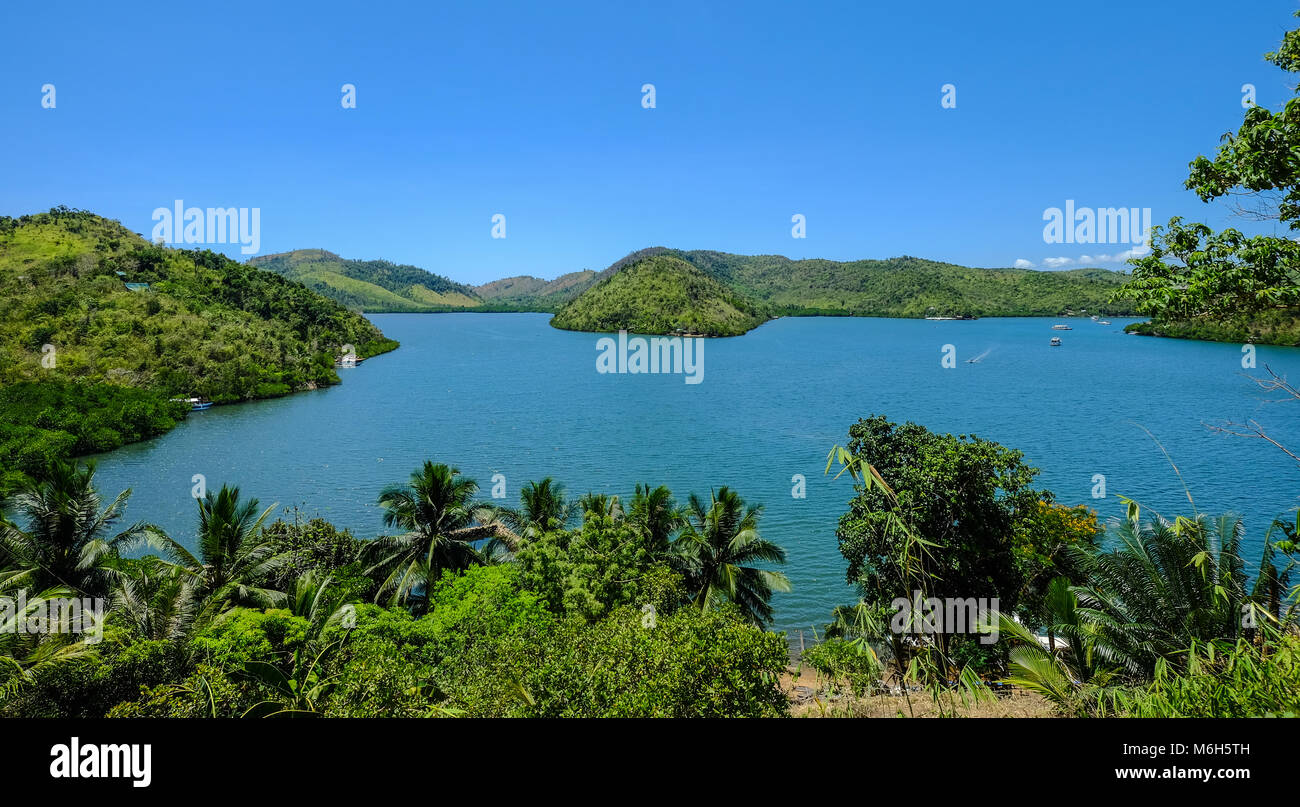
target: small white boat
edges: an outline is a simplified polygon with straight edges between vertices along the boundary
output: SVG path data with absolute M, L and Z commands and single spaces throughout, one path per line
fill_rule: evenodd
M 1072 327 L 1066 324 L 1057 324 L 1052 326 L 1052 330 L 1059 330 L 1063 331 L 1068 330 L 1072 330 Z
M 363 361 L 354 355 L 346 355 L 336 361 L 336 366 L 343 367 L 355 367 Z
M 1096 315 L 1092 315 L 1090 319 L 1093 321 L 1098 321 L 1099 317 Z
M 1107 320 L 1100 320 L 1098 324 L 1103 325 L 1111 325 L 1111 322 Z
M 1060 337 L 1055 337 L 1055 336 L 1051 338 L 1050 345 L 1053 346 L 1061 346 L 1062 344 Z

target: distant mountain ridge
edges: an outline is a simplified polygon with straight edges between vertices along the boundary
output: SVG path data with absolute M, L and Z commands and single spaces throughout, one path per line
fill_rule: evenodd
M 471 286 L 463 285 L 415 266 L 395 264 L 382 260 L 351 260 L 322 249 L 305 249 L 253 258 L 249 264 L 279 274 L 355 310 L 370 312 L 431 311 L 475 307 L 482 304 L 482 300 Z
M 681 250 L 658 246 L 632 252 L 601 271 L 581 270 L 549 280 L 522 274 L 471 287 L 409 265 L 345 259 L 324 250 L 301 250 L 256 258 L 249 262 L 291 278 L 349 307 L 363 312 L 526 311 L 557 313 L 553 326 L 574 329 L 606 329 L 620 320 L 645 327 L 648 322 L 675 323 L 670 330 L 718 326 L 717 335 L 734 333 L 738 323 L 749 323 L 740 333 L 775 315 L 817 315 L 905 317 L 944 316 L 1052 316 L 1081 311 L 1116 316 L 1134 313 L 1128 304 L 1108 302 L 1112 292 L 1130 278 L 1126 273 L 1097 269 L 1047 271 L 1007 268 L 974 268 L 908 256 L 879 260 L 837 261 L 821 259 L 793 259 L 778 255 L 743 255 L 707 250 Z M 679 263 L 656 262 L 654 270 L 606 289 L 612 278 L 650 259 L 670 256 Z M 699 306 L 681 305 L 681 295 L 701 295 Z M 687 266 L 719 285 L 714 287 L 687 270 Z M 655 307 L 668 304 L 676 315 Z M 653 290 L 653 299 L 637 299 Z

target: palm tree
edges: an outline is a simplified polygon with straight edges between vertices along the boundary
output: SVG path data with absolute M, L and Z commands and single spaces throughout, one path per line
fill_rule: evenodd
M 783 573 L 755 568 L 752 563 L 785 563 L 785 551 L 780 547 L 760 537 L 757 527 L 761 506 L 746 507 L 739 495 L 723 486 L 712 497 L 707 506 L 693 493 L 688 501 L 686 525 L 673 545 L 678 566 L 685 576 L 693 601 L 703 610 L 728 602 L 734 603 L 750 623 L 761 626 L 771 620 L 772 610 L 769 602 L 774 591 L 790 591 L 791 585 Z
M 1128 519 L 1113 530 L 1119 544 L 1107 552 L 1093 547 L 1071 548 L 1087 584 L 1072 587 L 1064 577 L 1051 581 L 1045 601 L 1048 637 L 1062 636 L 1067 644 L 1063 651 L 1044 646 L 1034 634 L 1006 615 L 999 615 L 999 629 L 1012 640 L 1010 682 L 1040 692 L 1066 708 L 1082 709 L 1078 695 L 1085 689 L 1094 695 L 1105 695 L 1110 681 L 1122 675 L 1129 680 L 1149 680 L 1160 661 L 1176 661 L 1188 648 L 1224 640 L 1233 642 L 1244 635 L 1243 618 L 1253 601 L 1246 591 L 1246 577 L 1239 549 L 1243 531 L 1240 519 L 1234 516 L 1179 518 L 1171 522 L 1157 516 L 1143 525 L 1134 506 Z
M 662 553 L 668 549 L 673 535 L 684 523 L 682 511 L 678 508 L 669 489 L 662 485 L 651 490 L 648 484 L 638 484 L 632 501 L 629 517 L 646 536 L 653 551 Z
M 607 519 L 611 522 L 621 521 L 625 516 L 619 497 L 600 493 L 589 492 L 580 499 L 578 504 L 585 520 L 592 517 Z
M 1172 522 L 1156 517 L 1142 525 L 1134 515 L 1113 530 L 1120 543 L 1111 551 L 1074 550 L 1087 584 L 1076 589 L 1081 619 L 1095 626 L 1093 641 L 1101 657 L 1133 672 L 1152 670 L 1157 659 L 1183 651 L 1194 642 L 1236 638 L 1242 630 L 1242 618 L 1248 599 L 1244 562 L 1239 550 L 1243 532 L 1241 520 L 1233 515 L 1181 517 Z
M 198 558 L 164 533 L 153 534 L 150 543 L 169 555 L 174 565 L 188 576 L 194 599 L 202 606 L 204 620 L 232 605 L 273 606 L 282 602 L 286 596 L 261 584 L 285 560 L 261 534 L 263 522 L 275 508 L 274 504 L 259 513 L 257 498 L 241 502 L 239 488 L 223 485 L 215 495 L 210 491 L 199 501 Z
M 292 580 L 288 593 L 286 607 L 293 615 L 302 617 L 308 621 L 317 637 L 330 625 L 346 620 L 350 612 L 355 617 L 353 603 L 357 600 L 335 584 L 332 575 L 323 574 L 318 570 L 310 570 Z
M 579 509 L 580 502 L 568 502 L 563 484 L 547 477 L 542 480 L 529 482 L 520 491 L 521 506 L 518 510 L 505 508 L 498 509 L 498 519 L 523 540 L 528 540 L 542 533 L 565 528 Z
M 153 556 L 126 561 L 121 566 L 111 596 L 111 608 L 138 637 L 155 640 L 180 639 L 187 636 L 194 623 L 196 600 L 194 595 L 195 579 L 185 568 Z
M 104 508 L 94 485 L 94 462 L 83 465 L 65 461 L 55 461 L 33 480 L 25 484 L 13 499 L 15 510 L 28 522 L 25 531 L 9 521 L 0 520 L 0 555 L 7 556 L 4 565 L 9 567 L 0 584 L 4 587 L 41 591 L 57 587 L 65 588 L 77 596 L 104 597 L 109 593 L 120 551 L 158 529 L 143 523 L 136 523 L 114 533 L 131 490 L 122 491 Z
M 55 587 L 21 600 L 22 606 L 0 609 L 0 703 L 39 680 L 41 676 L 63 665 L 94 657 L 97 645 L 104 628 L 102 621 L 93 626 L 93 632 L 84 629 L 80 635 L 67 630 L 48 630 L 41 632 L 31 632 L 19 626 L 33 619 L 49 619 L 51 610 L 56 608 L 63 615 L 62 603 L 78 594 L 67 588 Z M 90 615 L 82 612 L 83 619 Z
M 459 469 L 426 461 L 421 469 L 412 473 L 408 485 L 390 485 L 381 492 L 378 501 L 384 512 L 384 525 L 404 530 L 402 534 L 376 538 L 364 547 L 362 557 L 369 565 L 367 573 L 382 578 L 378 595 L 390 593 L 392 603 L 411 603 L 421 609 L 433 585 L 445 570 L 461 571 L 482 560 L 474 545 L 478 541 L 495 538 L 506 544 L 516 544 L 515 537 L 497 519 L 497 509 L 473 499 L 479 487 L 474 480 L 461 476 Z

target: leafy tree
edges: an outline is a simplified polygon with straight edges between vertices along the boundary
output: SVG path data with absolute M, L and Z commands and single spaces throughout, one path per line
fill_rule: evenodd
M 1191 326 L 1161 329 L 1161 323 L 1191 323 L 1201 317 L 1217 323 L 1235 323 L 1232 328 L 1220 332 L 1222 338 L 1239 338 L 1250 321 L 1267 321 L 1271 330 L 1295 334 L 1294 319 L 1300 308 L 1300 248 L 1293 239 L 1269 235 L 1248 237 L 1233 228 L 1216 233 L 1204 224 L 1185 224 L 1175 216 L 1165 230 L 1154 228 L 1150 254 L 1130 260 L 1134 278 L 1113 296 L 1133 298 L 1139 312 L 1152 317 L 1156 326 L 1145 327 L 1144 332 L 1185 334 Z M 1229 196 L 1244 200 L 1237 212 L 1254 219 L 1273 219 L 1300 230 L 1300 163 L 1294 156 L 1300 146 L 1300 97 L 1292 97 L 1279 113 L 1254 105 L 1249 108 L 1237 133 L 1227 133 L 1213 158 L 1202 155 L 1193 160 L 1185 186 L 1205 202 Z M 1290 73 L 1300 72 L 1300 31 L 1287 31 L 1278 50 L 1265 55 L 1267 61 Z M 1264 333 L 1264 340 L 1276 341 L 1280 333 Z M 1271 316 L 1285 312 L 1285 320 Z
M 542 534 L 524 544 L 516 558 L 522 585 L 538 594 L 553 612 L 595 621 L 621 605 L 649 606 L 659 611 L 669 611 L 683 599 L 682 581 L 653 550 L 649 537 L 633 525 L 589 510 L 581 528 L 572 530 L 556 530 Z
M 977 598 L 998 599 L 1002 610 L 1014 612 L 1027 582 L 1025 566 L 1018 555 L 1017 543 L 1033 540 L 1032 520 L 1039 516 L 1041 503 L 1051 496 L 1029 487 L 1038 471 L 1024 464 L 1022 453 L 973 436 L 937 435 L 914 423 L 896 425 L 882 416 L 871 416 L 851 426 L 846 458 L 871 469 L 836 531 L 841 552 L 848 562 L 847 580 L 860 587 L 867 605 L 884 606 L 900 598 L 911 602 L 920 590 L 927 597 L 964 599 Z M 950 631 L 961 626 L 945 626 L 936 634 L 946 654 Z

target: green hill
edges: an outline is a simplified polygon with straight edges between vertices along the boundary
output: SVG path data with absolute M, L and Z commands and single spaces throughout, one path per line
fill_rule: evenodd
M 0 219 L 0 476 L 0 487 L 53 457 L 98 452 L 164 432 L 185 416 L 189 407 L 169 402 L 172 397 L 196 395 L 223 402 L 276 396 L 338 382 L 333 361 L 347 343 L 363 358 L 396 348 L 372 323 L 299 284 L 209 251 L 176 250 L 154 245 L 118 224 L 86 212 L 58 208 L 47 213 Z
M 625 329 L 636 333 L 659 334 L 681 331 L 716 336 L 738 335 L 755 327 L 769 318 L 762 308 L 680 258 L 670 255 L 654 255 L 618 268 L 559 310 L 550 323 L 555 327 L 570 330 L 609 332 Z
M 478 307 L 483 302 L 472 287 L 459 284 L 415 266 L 394 264 L 383 260 L 362 261 L 346 259 L 325 250 L 307 249 L 252 258 L 249 263 L 301 283 L 309 288 L 354 310 L 373 313 L 386 312 L 430 312 Z
M 531 276 L 519 276 L 502 279 L 475 287 L 475 291 L 485 302 L 485 306 L 501 309 L 511 309 L 537 311 L 555 311 L 594 284 L 598 274 L 590 269 L 569 273 L 550 281 Z
M 775 255 L 748 256 L 708 251 L 660 250 L 660 254 L 675 254 L 739 292 L 769 305 L 777 315 L 817 313 L 897 317 L 920 317 L 928 315 L 1007 316 L 1048 316 L 1081 310 L 1115 316 L 1132 313 L 1130 306 L 1107 302 L 1111 293 L 1130 278 L 1127 274 L 1099 269 L 1060 271 L 972 268 L 906 256 L 888 259 L 841 262 L 818 259 L 793 260 Z

